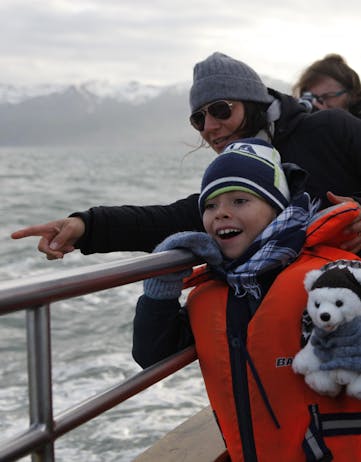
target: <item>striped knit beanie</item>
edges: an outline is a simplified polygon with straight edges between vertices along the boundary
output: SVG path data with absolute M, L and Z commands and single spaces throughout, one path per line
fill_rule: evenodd
M 224 151 L 209 165 L 204 174 L 201 185 L 201 191 L 199 199 L 199 207 L 201 215 L 204 213 L 206 200 L 211 199 L 223 193 L 236 190 L 244 191 L 255 195 L 263 199 L 276 209 L 279 214 L 282 211 L 289 205 L 290 199 L 290 194 L 286 178 L 282 167 L 279 153 L 272 145 L 260 139 L 254 138 L 250 138 L 236 141 L 226 147 Z

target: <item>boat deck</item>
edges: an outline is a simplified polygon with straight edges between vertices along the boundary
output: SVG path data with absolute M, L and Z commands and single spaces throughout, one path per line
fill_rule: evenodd
M 211 462 L 223 462 L 230 461 L 228 454 L 212 413 L 208 406 L 167 434 L 142 454 L 135 459 L 134 462 L 157 462 L 161 461 L 172 462 Z

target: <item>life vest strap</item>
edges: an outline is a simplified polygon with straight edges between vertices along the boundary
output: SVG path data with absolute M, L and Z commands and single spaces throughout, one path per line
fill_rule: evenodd
M 239 343 L 243 354 L 245 359 L 248 363 L 253 376 L 260 392 L 261 396 L 268 411 L 274 423 L 277 428 L 281 428 L 278 420 L 274 412 L 270 403 L 263 385 L 259 375 L 252 359 L 247 349 L 241 340 Z
M 321 414 L 323 432 L 324 436 L 352 435 L 356 435 L 361 434 L 361 413 L 340 413 L 336 414 Z
M 337 413 L 321 414 L 316 403 L 309 406 L 309 410 L 311 417 L 311 421 L 309 426 L 306 431 L 305 437 L 303 443 L 303 448 L 306 454 L 306 462 L 328 462 L 333 460 L 333 456 L 331 452 L 327 447 L 324 441 L 324 437 L 344 435 L 356 435 L 361 434 L 361 413 Z

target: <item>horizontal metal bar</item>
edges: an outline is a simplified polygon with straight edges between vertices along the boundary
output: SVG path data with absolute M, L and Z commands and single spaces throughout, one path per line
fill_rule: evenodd
M 48 275 L 31 277 L 14 281 L 0 282 L 0 315 L 19 310 L 24 308 L 46 304 L 57 301 L 115 287 L 169 272 L 179 271 L 201 263 L 192 253 L 184 250 L 173 250 L 169 251 L 122 260 L 75 269 L 52 273 Z
M 159 362 L 137 374 L 126 381 L 92 397 L 64 412 L 58 415 L 54 420 L 54 428 L 52 434 L 46 431 L 45 425 L 32 426 L 24 433 L 15 436 L 0 446 L 0 461 L 12 462 L 28 454 L 39 446 L 53 441 L 62 435 L 87 422 L 95 417 L 117 405 L 184 367 L 197 359 L 197 355 L 194 346 L 191 346 Z

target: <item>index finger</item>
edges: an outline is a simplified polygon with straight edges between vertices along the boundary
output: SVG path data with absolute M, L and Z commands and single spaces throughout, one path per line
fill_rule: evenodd
M 43 236 L 46 234 L 53 233 L 51 234 L 56 234 L 60 231 L 59 227 L 54 224 L 52 225 L 46 224 L 48 225 L 36 225 L 27 227 L 16 231 L 11 234 L 11 238 L 14 239 L 20 239 L 25 237 L 36 236 Z

